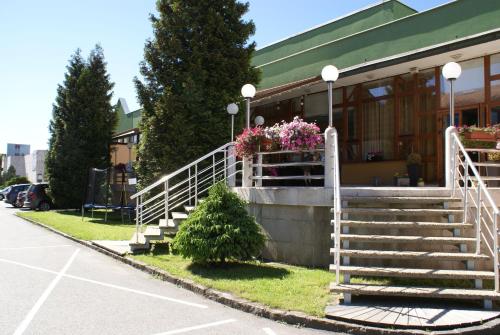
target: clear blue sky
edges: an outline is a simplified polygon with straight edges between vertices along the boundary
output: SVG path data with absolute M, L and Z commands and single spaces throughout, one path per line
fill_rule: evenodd
M 5 152 L 7 142 L 31 144 L 32 150 L 47 148 L 49 122 L 58 83 L 62 82 L 68 59 L 77 48 L 81 48 L 86 56 L 96 43 L 100 43 L 104 49 L 110 75 L 115 85 L 113 103 L 120 97 L 126 98 L 131 109 L 139 108 L 132 80 L 138 73 L 138 63 L 142 60 L 144 41 L 152 35 L 149 14 L 155 12 L 155 0 L 44 0 L 26 0 L 22 1 L 2 1 L 0 15 L 0 152 Z M 262 46 L 377 2 L 373 0 L 250 0 L 250 11 L 246 17 L 255 21 L 257 30 L 252 39 Z M 420 11 L 448 2 L 447 0 L 402 0 L 408 5 Z

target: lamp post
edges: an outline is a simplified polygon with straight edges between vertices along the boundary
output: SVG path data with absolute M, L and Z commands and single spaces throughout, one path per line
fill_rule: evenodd
M 238 113 L 239 109 L 237 105 L 238 104 L 232 103 L 230 104 L 228 104 L 226 109 L 229 115 L 230 113 L 231 117 L 231 143 L 234 139 L 234 116 Z
M 242 87 L 241 92 L 242 96 L 246 99 L 246 128 L 250 128 L 250 99 L 254 97 L 256 92 L 256 88 L 251 84 L 246 84 Z
M 329 121 L 328 125 L 329 127 L 333 127 L 333 83 L 337 80 L 339 76 L 339 72 L 337 68 L 335 66 L 331 65 L 326 65 L 322 70 L 321 74 L 322 78 L 328 85 L 328 101 Z
M 454 62 L 449 62 L 443 67 L 442 72 L 444 78 L 449 81 L 450 87 L 450 98 L 449 102 L 450 118 L 450 126 L 455 126 L 454 117 L 454 89 L 453 84 L 456 79 L 458 79 L 462 71 L 461 67 L 458 63 Z

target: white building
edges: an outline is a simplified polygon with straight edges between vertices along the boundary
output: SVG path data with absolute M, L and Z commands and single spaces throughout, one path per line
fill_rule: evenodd
M 7 171 L 10 166 L 14 167 L 16 171 L 16 175 L 25 177 L 29 179 L 33 183 L 46 181 L 44 180 L 45 172 L 45 158 L 47 154 L 47 150 L 36 150 L 31 153 L 28 152 L 23 154 L 10 155 L 6 155 L 2 161 L 2 165 L 3 171 Z

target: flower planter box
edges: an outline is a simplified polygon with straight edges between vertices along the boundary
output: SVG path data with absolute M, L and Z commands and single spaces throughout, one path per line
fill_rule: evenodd
M 496 142 L 497 134 L 495 133 L 486 132 L 478 131 L 474 131 L 470 132 L 465 132 L 464 135 L 465 139 L 470 140 L 478 140 L 485 141 Z

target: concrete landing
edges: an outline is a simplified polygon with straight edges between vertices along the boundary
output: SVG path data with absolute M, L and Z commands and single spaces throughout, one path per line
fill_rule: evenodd
M 109 251 L 119 255 L 122 256 L 127 255 L 125 254 L 131 253 L 130 244 L 129 246 L 130 241 L 122 241 L 100 240 L 91 240 L 92 244 L 96 245 Z
M 329 305 L 325 311 L 327 318 L 364 325 L 387 328 L 404 329 L 419 329 L 434 330 L 455 329 L 469 326 L 478 325 L 487 321 L 500 317 L 500 311 L 494 310 L 487 310 L 472 306 L 439 302 L 425 302 L 396 300 L 391 302 L 367 299 L 347 305 L 342 304 L 336 305 Z

